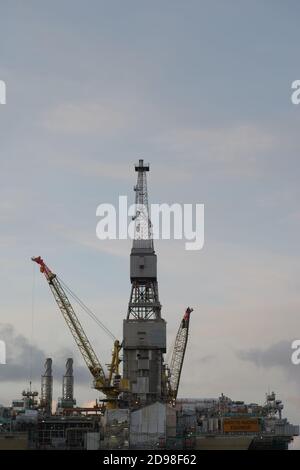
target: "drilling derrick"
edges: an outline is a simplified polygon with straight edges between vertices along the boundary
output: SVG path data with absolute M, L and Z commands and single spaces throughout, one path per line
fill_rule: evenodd
M 135 225 L 134 238 L 130 258 L 130 269 L 131 291 L 127 316 L 123 323 L 123 358 L 124 378 L 129 380 L 131 387 L 131 399 L 137 403 L 144 404 L 163 399 L 164 393 L 164 376 L 163 355 L 166 351 L 166 323 L 161 317 L 161 306 L 158 293 L 157 272 L 157 257 L 154 250 L 152 227 L 149 213 L 147 183 L 146 174 L 149 170 L 149 165 L 140 160 L 135 167 L 137 174 L 137 184 L 134 188 L 135 192 L 135 214 L 133 218 Z
M 46 415 L 51 415 L 52 407 L 53 382 L 52 369 L 52 360 L 51 358 L 47 358 L 45 364 L 45 371 L 44 375 L 41 376 L 41 395 L 40 406 L 43 410 Z

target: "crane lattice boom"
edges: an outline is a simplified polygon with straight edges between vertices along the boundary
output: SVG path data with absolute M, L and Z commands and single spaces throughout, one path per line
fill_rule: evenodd
M 190 315 L 193 309 L 188 307 L 180 324 L 177 334 L 174 348 L 171 360 L 170 367 L 170 374 L 168 382 L 168 394 L 170 399 L 176 400 L 178 392 L 180 380 L 184 359 L 188 338 L 190 318 Z
M 54 297 L 63 316 L 88 367 L 95 380 L 95 388 L 102 390 L 110 386 L 110 381 L 106 378 L 104 370 L 94 350 L 85 333 L 73 308 L 62 286 L 57 277 L 47 266 L 41 257 L 33 257 L 32 260 L 40 265 L 40 270 L 44 275 L 49 285 Z

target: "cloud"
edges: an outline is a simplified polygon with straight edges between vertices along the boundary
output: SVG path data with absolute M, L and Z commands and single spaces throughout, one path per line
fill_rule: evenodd
M 287 341 L 282 341 L 272 345 L 268 348 L 264 349 L 255 348 L 243 351 L 241 350 L 236 353 L 238 357 L 243 360 L 252 362 L 258 367 L 270 368 L 271 367 L 285 367 L 289 364 L 290 360 L 291 343 Z
M 43 150 L 45 165 L 51 162 L 50 168 L 60 169 L 68 173 L 79 175 L 83 178 L 92 178 L 105 183 L 109 180 L 113 180 L 116 184 L 126 182 L 126 191 L 129 197 L 129 202 L 134 202 L 134 194 L 132 190 L 133 185 L 136 180 L 134 172 L 134 164 L 138 161 L 139 157 L 143 158 L 143 155 L 133 157 L 131 160 L 125 160 L 114 154 L 111 158 L 106 155 L 102 156 L 101 153 L 94 157 L 88 153 L 81 153 L 76 149 L 72 149 L 72 154 L 68 151 L 63 152 L 58 148 L 54 153 L 52 148 Z M 172 162 L 172 171 L 170 171 L 170 165 L 165 163 L 162 159 L 158 162 L 150 163 L 151 172 L 156 172 L 151 177 L 151 183 L 161 187 L 162 181 L 165 187 L 172 186 L 176 183 L 181 183 L 190 182 L 194 176 L 192 168 L 187 167 L 183 161 Z M 118 195 L 117 185 L 114 191 Z M 39 148 L 42 153 L 42 142 Z
M 44 371 L 44 365 L 45 359 L 50 356 L 46 352 L 34 345 L 31 345 L 28 339 L 21 334 L 18 334 L 13 326 L 9 324 L 0 323 L 0 337 L 6 344 L 7 356 L 6 361 L 6 365 L 0 365 L 0 382 L 15 382 L 26 381 L 30 378 L 33 380 L 39 380 Z M 74 353 L 67 349 L 62 349 L 50 355 L 55 358 L 53 362 L 53 368 L 54 380 L 60 381 L 65 372 L 65 362 L 68 357 L 74 357 Z M 91 378 L 89 373 L 84 366 L 76 364 L 76 359 L 75 357 L 74 372 L 76 383 L 89 383 Z
M 175 129 L 161 136 L 157 140 L 157 144 L 161 146 L 167 147 L 169 151 L 173 152 L 178 156 L 184 155 L 184 158 L 189 160 L 193 163 L 198 162 L 202 165 L 202 170 L 207 170 L 211 164 L 215 173 L 221 170 L 225 174 L 229 174 L 239 176 L 251 175 L 256 174 L 260 162 L 265 156 L 265 155 L 277 147 L 278 141 L 274 133 L 267 129 L 250 123 L 235 125 L 224 127 L 199 128 L 195 127 Z
M 260 348 L 253 348 L 246 350 L 238 350 L 235 355 L 241 360 L 253 363 L 256 367 L 265 369 L 276 368 L 281 369 L 289 379 L 300 383 L 300 367 L 291 363 L 291 356 L 293 351 L 291 347 L 292 341 L 285 340 L 273 344 L 264 349 Z
M 48 130 L 52 132 L 60 132 L 66 134 L 86 135 L 101 134 L 113 134 L 128 126 L 130 119 L 127 113 L 116 107 L 102 103 L 96 103 L 63 103 L 49 110 L 45 115 L 43 122 L 43 126 Z
M 49 224 L 48 228 L 58 237 L 60 237 L 69 243 L 73 243 L 77 246 L 81 246 L 89 249 L 95 252 L 99 252 L 114 256 L 128 259 L 132 242 L 130 239 L 126 240 L 99 240 L 96 235 L 96 226 L 100 218 L 95 218 L 95 230 L 94 232 L 77 229 L 70 229 L 67 225 Z
M 210 363 L 214 358 L 215 360 L 215 356 L 210 354 L 197 359 L 197 361 L 201 363 L 201 364 L 205 364 Z
M 51 155 L 51 161 L 57 166 L 66 170 L 71 168 L 73 173 L 74 172 L 84 177 L 90 177 L 100 179 L 100 178 L 118 180 L 132 181 L 132 167 L 128 163 L 118 162 L 110 162 L 101 158 L 93 159 L 89 157 L 75 154 L 71 155 L 63 154 L 65 155 Z

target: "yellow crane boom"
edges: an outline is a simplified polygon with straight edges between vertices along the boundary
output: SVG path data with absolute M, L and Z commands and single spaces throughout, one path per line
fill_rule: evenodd
M 107 377 L 105 372 L 89 340 L 86 335 L 76 314 L 61 283 L 57 277 L 48 267 L 40 256 L 31 258 L 33 261 L 40 265 L 40 270 L 44 275 L 47 281 L 58 306 L 64 318 L 84 360 L 94 379 L 94 388 L 105 394 L 111 406 L 114 406 L 117 398 L 121 391 L 120 389 L 119 362 L 120 364 L 119 353 L 121 346 L 119 341 L 115 339 L 111 363 L 109 366 L 109 373 Z

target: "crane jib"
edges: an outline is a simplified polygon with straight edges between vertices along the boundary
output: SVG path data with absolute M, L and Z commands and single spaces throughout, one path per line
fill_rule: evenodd
M 119 388 L 112 384 L 114 380 L 114 376 L 119 374 L 119 357 L 120 345 L 119 341 L 115 341 L 111 365 L 109 367 L 109 375 L 107 377 L 101 364 L 88 338 L 87 337 L 63 287 L 58 278 L 47 266 L 41 257 L 33 257 L 32 260 L 40 265 L 40 271 L 45 277 L 49 285 L 50 289 L 59 308 L 75 341 L 82 356 L 87 366 L 94 378 L 94 387 L 98 390 L 102 391 L 106 396 L 110 404 L 115 405 L 116 399 L 120 393 Z

